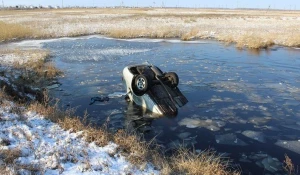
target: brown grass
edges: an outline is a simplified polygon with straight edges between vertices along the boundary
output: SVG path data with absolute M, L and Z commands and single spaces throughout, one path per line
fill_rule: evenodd
M 9 171 L 8 167 L 3 165 L 0 165 L 0 171 L 2 175 L 11 175 L 12 173 L 13 172 Z
M 164 26 L 160 26 L 162 27 L 158 30 L 155 30 L 157 29 L 151 27 L 151 26 L 147 28 L 137 28 L 133 27 L 125 28 L 119 27 L 121 28 L 114 28 L 105 33 L 107 35 L 111 37 L 118 38 L 162 38 L 180 38 L 181 36 L 181 32 L 175 28 L 172 28 L 172 26 L 166 26 L 168 25 Z
M 228 161 L 223 160 L 213 152 L 209 151 L 205 151 L 200 153 L 197 153 L 193 151 L 190 151 L 184 148 L 180 148 L 176 154 L 172 159 L 172 164 L 177 174 L 201 175 L 236 175 L 240 174 L 239 172 L 235 171 L 230 171 L 230 169 Z
M 33 36 L 33 34 L 32 30 L 27 27 L 21 26 L 23 25 L 16 24 L 12 24 L 6 23 L 2 21 L 0 21 L 0 42 L 3 41 L 8 41 L 12 40 L 21 39 L 29 38 Z
M 297 172 L 294 165 L 292 161 L 288 156 L 288 155 L 285 154 L 285 158 L 283 166 L 284 170 L 289 174 L 287 175 L 295 175 L 299 173 Z
M 246 48 L 255 49 L 259 49 L 261 48 L 265 49 L 275 44 L 273 40 L 271 39 L 266 38 L 256 34 L 245 34 L 241 36 L 236 40 L 235 39 L 236 44 L 236 47 L 241 48 L 248 47 Z
M 1 62 L 0 64 L 8 64 L 4 66 L 8 66 L 12 67 L 0 73 L 5 77 L 8 79 L 9 83 L 5 81 L 0 80 L 0 88 L 3 88 L 5 85 L 5 92 L 7 93 L 16 100 L 23 101 L 29 98 L 26 94 L 30 94 L 36 96 L 37 100 L 40 100 L 41 95 L 41 91 L 40 89 L 44 88 L 49 85 L 53 79 L 57 76 L 63 74 L 60 70 L 55 67 L 49 58 L 50 58 L 50 53 L 46 50 L 35 49 L 31 50 L 19 50 L 21 49 L 6 50 L 0 49 L 0 54 L 5 55 L 9 55 L 16 59 L 12 63 Z
M 115 143 L 119 145 L 123 150 L 126 154 L 126 152 L 129 153 L 128 158 L 128 159 L 136 165 L 140 165 L 146 162 L 148 158 L 148 151 L 149 145 L 139 137 L 138 137 L 136 133 L 131 133 L 123 130 L 119 130 L 114 136 L 113 138 Z
M 181 36 L 181 40 L 187 41 L 193 39 L 198 38 L 196 37 L 200 37 L 198 36 L 199 30 L 197 27 L 193 27 L 195 28 L 189 29 L 191 30 L 186 33 L 183 33 Z
M 299 33 L 300 24 L 294 21 L 299 21 L 300 13 L 297 11 L 283 11 L 247 10 L 201 9 L 182 9 L 178 8 L 174 9 L 170 8 L 166 9 L 145 8 L 139 9 L 126 9 L 118 8 L 116 9 L 82 9 L 32 10 L 16 11 L 12 10 L 8 11 L 5 10 L 0 12 L 0 16 L 5 24 L 21 26 L 34 31 L 28 36 L 42 38 L 51 38 L 67 36 L 77 36 L 93 34 L 103 34 L 117 38 L 134 38 L 138 37 L 157 38 L 180 38 L 183 40 L 190 40 L 199 38 L 204 39 L 215 39 L 229 43 L 236 43 L 239 48 L 249 48 L 254 49 L 270 47 L 275 43 L 283 46 L 300 47 L 300 38 Z
M 10 81 L 15 84 L 19 88 L 25 85 L 35 86 L 44 87 L 42 86 L 47 86 L 48 82 L 47 80 L 53 79 L 57 76 L 63 74 L 61 73 L 63 72 L 56 68 L 49 58 L 50 58 L 50 53 L 48 50 L 36 49 L 27 50 L 15 49 L 12 49 L 8 50 L 0 50 L 0 54 L 7 55 L 12 55 L 17 58 L 10 66 L 11 66 L 16 70 L 19 72 L 20 76 L 18 79 L 11 79 Z M 5 74 L 11 74 L 15 75 L 15 71 L 9 71 L 4 73 Z M 6 76 L 9 77 L 13 77 L 15 76 L 9 75 Z
M 0 150 L 0 158 L 2 158 L 6 164 L 13 164 L 15 159 L 19 158 L 21 156 L 21 152 L 20 149 L 16 148 L 12 149 L 4 150 Z
M 286 46 L 293 47 L 300 47 L 300 34 L 298 33 L 296 34 L 294 34 L 290 35 L 286 41 Z
M 24 63 L 23 64 L 19 62 L 15 62 L 14 65 L 15 68 L 22 69 L 26 71 L 31 71 L 38 75 L 40 77 L 48 78 L 50 79 L 55 77 L 58 75 L 62 74 L 62 71 L 61 71 L 54 66 L 52 62 L 49 61 L 50 56 L 50 52 L 47 50 L 36 49 L 26 50 L 22 50 L 16 49 L 7 51 L 6 50 L 7 54 L 12 54 L 18 57 L 22 60 L 22 58 L 28 58 L 28 61 Z M 29 79 L 28 74 L 29 76 L 28 72 L 23 74 L 28 76 L 27 77 L 23 77 Z

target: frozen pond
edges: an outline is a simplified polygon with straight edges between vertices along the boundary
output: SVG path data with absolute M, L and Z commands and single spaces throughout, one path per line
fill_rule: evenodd
M 179 145 L 194 146 L 196 150 L 212 149 L 223 155 L 232 159 L 238 164 L 245 174 L 283 173 L 281 164 L 286 153 L 296 164 L 300 165 L 300 50 L 290 48 L 274 47 L 268 51 L 254 52 L 236 50 L 235 46 L 225 46 L 220 43 L 211 41 L 181 42 L 174 40 L 118 40 L 103 38 L 92 37 L 85 39 L 62 39 L 44 43 L 43 47 L 51 50 L 55 64 L 66 73 L 63 77 L 58 79 L 60 85 L 52 90 L 57 98 L 61 99 L 62 104 L 66 107 L 76 107 L 78 114 L 82 115 L 86 109 L 89 114 L 88 120 L 99 126 L 109 119 L 110 128 L 116 130 L 132 124 L 139 132 L 145 133 L 146 138 L 150 139 L 156 136 L 158 143 L 164 146 L 166 153 L 170 152 Z M 146 61 L 155 64 L 164 71 L 174 71 L 179 75 L 180 81 L 179 88 L 190 102 L 180 109 L 178 115 L 173 118 L 162 117 L 156 118 L 150 113 L 131 103 L 127 103 L 123 97 L 115 97 L 120 92 L 125 92 L 121 79 L 122 69 L 127 65 L 145 63 Z M 105 97 L 115 93 L 107 102 L 99 102 L 89 105 L 92 97 Z

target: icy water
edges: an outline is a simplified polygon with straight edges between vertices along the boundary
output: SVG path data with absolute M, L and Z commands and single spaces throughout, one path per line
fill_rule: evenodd
M 119 40 L 103 38 L 92 37 L 80 39 L 63 39 L 44 43 L 43 47 L 51 50 L 56 66 L 65 72 L 64 76 L 58 79 L 60 86 L 51 90 L 65 107 L 76 107 L 78 115 L 83 115 L 84 111 L 89 112 L 88 120 L 95 125 L 101 125 L 108 120 L 110 128 L 116 130 L 131 124 L 148 139 L 156 137 L 158 143 L 164 146 L 166 153 L 170 152 L 180 144 L 200 150 L 211 149 L 233 160 L 233 164 L 238 164 L 244 174 L 283 174 L 282 163 L 286 153 L 298 166 L 300 162 L 300 50 L 290 48 L 274 47 L 268 51 L 254 52 L 237 50 L 234 46 L 225 46 L 218 42 L 208 41 L 180 42 L 176 40 Z M 180 79 L 179 88 L 190 102 L 180 109 L 178 115 L 172 118 L 164 117 L 155 118 L 152 114 L 131 103 L 126 102 L 123 97 L 117 97 L 118 93 L 126 92 L 121 80 L 122 69 L 127 65 L 144 63 L 148 61 L 156 65 L 166 72 L 171 71 L 177 72 Z M 99 102 L 89 105 L 92 97 L 102 97 L 110 96 L 110 100 L 106 102 Z

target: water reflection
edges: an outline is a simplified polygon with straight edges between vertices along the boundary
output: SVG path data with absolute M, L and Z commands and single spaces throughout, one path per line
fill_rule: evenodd
M 236 51 L 241 53 L 245 52 L 249 54 L 250 55 L 258 57 L 262 55 L 271 55 L 271 53 L 278 50 L 278 49 L 279 48 L 274 46 L 273 48 L 259 49 L 250 49 L 240 48 L 236 48 Z
M 130 127 L 142 133 L 149 132 L 151 132 L 154 128 L 150 125 L 152 125 L 153 120 L 157 120 L 164 117 L 165 118 L 175 118 L 176 116 L 177 115 L 169 116 L 162 116 L 152 112 L 142 107 L 135 104 L 133 103 L 135 102 L 128 102 L 127 108 L 125 111 L 125 125 L 128 127 Z

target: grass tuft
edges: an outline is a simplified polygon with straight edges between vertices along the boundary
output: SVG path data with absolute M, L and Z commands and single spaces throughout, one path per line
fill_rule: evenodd
M 274 45 L 276 43 L 271 39 L 267 39 L 269 38 L 258 36 L 260 35 L 250 34 L 245 34 L 237 38 L 236 43 L 236 47 L 238 48 L 242 48 L 246 47 L 250 49 L 265 49 L 269 47 Z
M 286 40 L 286 45 L 290 47 L 300 47 L 300 34 L 297 34 L 289 36 Z
M 129 153 L 128 158 L 133 164 L 137 165 L 141 165 L 147 161 L 148 155 L 148 149 L 149 145 L 144 141 L 135 133 L 123 130 L 118 130 L 114 135 L 113 139 L 116 144 L 120 145 L 121 148 L 124 153 Z
M 285 158 L 283 166 L 284 170 L 289 174 L 287 175 L 295 175 L 299 173 L 297 171 L 296 173 L 295 167 L 292 161 L 288 156 L 288 155 L 285 154 Z
M 197 153 L 193 151 L 190 151 L 185 148 L 180 148 L 172 159 L 172 163 L 173 167 L 176 172 L 176 174 L 186 174 L 193 175 L 197 174 L 212 175 L 237 175 L 241 173 L 234 171 L 230 172 L 229 162 L 223 160 L 213 152 L 209 151 L 205 151 L 200 153 Z
M 13 164 L 15 159 L 19 158 L 21 155 L 21 150 L 19 148 L 16 148 L 12 149 L 1 149 L 0 152 L 0 158 L 2 158 L 6 164 Z
M 190 31 L 186 33 L 182 34 L 181 39 L 181 40 L 188 41 L 197 37 L 198 37 L 199 29 L 197 27 L 193 27 L 195 28 L 190 29 Z

